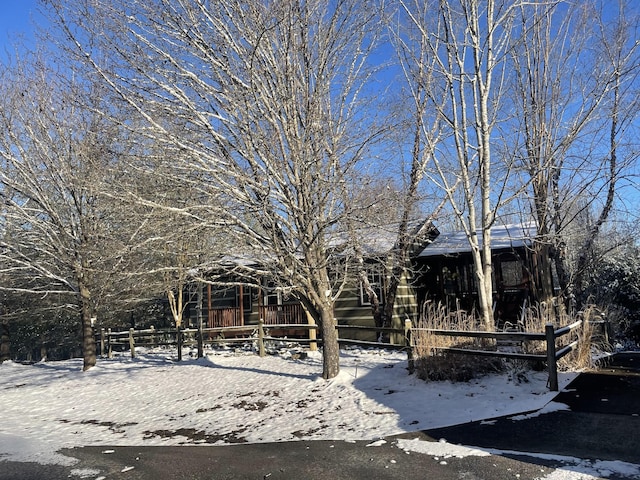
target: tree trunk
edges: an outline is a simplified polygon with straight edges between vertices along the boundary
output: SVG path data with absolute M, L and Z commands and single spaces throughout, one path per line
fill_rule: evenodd
M 91 323 L 92 313 L 92 309 L 90 303 L 90 296 L 89 291 L 84 285 L 80 285 L 81 321 L 83 337 L 82 343 L 83 359 L 83 372 L 96 365 L 96 357 L 97 355 L 95 338 L 93 328 Z
M 383 316 L 383 327 L 392 327 L 393 316 L 394 312 L 396 299 L 401 277 L 404 272 L 403 268 L 397 266 L 393 269 L 391 277 L 387 286 Z M 391 334 L 383 332 L 381 338 L 386 342 L 391 342 Z
M 171 284 L 167 286 L 167 294 L 168 302 L 175 324 L 176 328 L 180 328 L 182 325 L 184 305 L 183 304 L 183 296 L 184 282 L 179 282 L 179 283 L 176 289 L 178 295 L 174 294 Z
M 470 243 L 473 247 L 472 254 L 474 271 L 477 284 L 478 298 L 478 306 L 481 322 L 487 331 L 491 331 L 495 330 L 495 326 L 493 317 L 492 300 L 492 293 L 491 263 L 487 267 L 483 251 L 479 249 L 477 235 L 473 235 L 469 239 Z M 488 273 L 489 278 L 485 277 Z
M 368 278 L 366 270 L 362 266 L 362 257 L 360 252 L 357 253 L 360 255 L 360 266 L 361 264 L 359 275 L 361 283 L 371 306 L 372 316 L 376 327 L 382 327 L 384 322 L 383 317 L 384 313 L 380 307 L 380 300 L 374 289 L 372 288 Z
M 485 218 L 483 228 L 482 263 L 482 268 L 483 272 L 482 279 L 482 284 L 479 288 L 479 293 L 481 292 L 480 304 L 482 320 L 487 331 L 495 331 L 495 324 L 493 308 L 493 271 L 490 229 L 490 224 Z
M 553 245 L 551 250 L 552 254 L 551 255 L 555 265 L 558 279 L 558 284 L 560 291 L 560 297 L 563 297 L 564 301 L 567 302 L 570 296 L 570 276 L 566 251 L 567 247 L 563 240 L 559 238 L 556 241 L 557 245 Z
M 2 323 L 0 326 L 0 364 L 11 359 L 10 352 L 10 336 L 9 327 L 8 323 Z
M 82 321 L 83 341 L 82 345 L 83 355 L 83 372 L 96 365 L 96 344 L 92 325 L 91 324 L 91 314 L 83 308 L 82 317 Z
M 321 305 L 320 317 L 323 340 L 323 369 L 322 378 L 329 379 L 336 377 L 339 373 L 339 353 L 338 332 L 336 328 L 336 323 L 333 312 L 333 303 Z

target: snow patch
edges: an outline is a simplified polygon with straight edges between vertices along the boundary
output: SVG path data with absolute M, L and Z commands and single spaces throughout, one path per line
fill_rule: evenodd
M 478 456 L 483 457 L 492 455 L 488 451 L 466 446 L 451 444 L 442 439 L 437 442 L 431 441 L 427 441 L 417 438 L 412 440 L 398 439 L 398 447 L 406 451 L 425 454 L 440 458 L 462 458 L 472 456 Z
M 546 414 L 559 411 L 570 411 L 570 407 L 566 404 L 559 402 L 552 401 L 540 409 L 534 412 L 529 413 L 510 417 L 510 419 L 515 421 L 524 420 L 537 417 Z
M 433 456 L 435 460 L 444 465 L 449 458 L 463 458 L 473 456 L 505 455 L 512 456 L 528 456 L 556 462 L 562 465 L 539 480 L 598 480 L 614 476 L 619 476 L 625 478 L 640 478 L 640 465 L 619 461 L 590 460 L 573 457 L 557 455 L 490 449 L 485 450 L 469 446 L 452 444 L 443 439 L 437 442 L 417 438 L 412 440 L 399 439 L 397 444 L 399 448 L 409 452 L 420 453 Z
M 95 478 L 101 473 L 100 470 L 86 468 L 84 469 L 73 469 L 70 471 L 70 475 L 75 477 L 86 478 Z
M 388 442 L 382 439 L 368 444 L 365 446 L 370 447 L 374 447 L 381 446 L 387 443 Z

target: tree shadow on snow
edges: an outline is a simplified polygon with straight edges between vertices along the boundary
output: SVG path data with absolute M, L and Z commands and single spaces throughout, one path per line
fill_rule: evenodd
M 251 367 L 240 366 L 234 365 L 235 366 L 222 365 L 215 363 L 210 357 L 209 360 L 205 362 L 197 362 L 196 365 L 219 370 L 229 371 L 246 372 L 261 375 L 265 375 L 279 377 L 294 378 L 303 380 L 314 381 L 320 378 L 321 374 L 300 374 L 284 372 L 276 372 L 266 369 Z

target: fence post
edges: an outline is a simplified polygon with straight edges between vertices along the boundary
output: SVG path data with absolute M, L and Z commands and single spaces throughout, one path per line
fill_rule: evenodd
M 258 345 L 259 355 L 260 357 L 264 357 L 266 355 L 265 351 L 264 342 L 264 321 L 261 317 L 259 320 L 258 329 Z
M 107 356 L 110 360 L 112 357 L 112 351 L 111 332 L 112 332 L 111 328 L 108 328 L 107 332 L 107 347 L 108 351 Z
M 414 354 L 412 342 L 412 324 L 411 320 L 407 319 L 405 321 L 404 330 L 405 340 L 405 344 L 407 348 L 408 362 L 408 370 L 411 375 L 414 372 L 415 368 Z
M 197 358 L 203 358 L 204 355 L 203 338 L 203 282 L 199 281 L 196 284 L 197 288 L 196 303 L 197 333 Z M 244 287 L 240 287 L 240 293 L 241 295 Z M 242 299 L 239 300 L 242 302 Z
M 134 334 L 134 330 L 135 329 L 131 328 L 129 330 L 129 341 L 131 356 L 131 358 L 135 358 L 135 346 L 134 337 L 133 332 Z
M 603 326 L 605 346 L 610 347 L 611 345 L 610 340 L 611 342 L 612 334 L 612 329 L 610 320 L 607 318 L 605 318 Z
M 9 325 L 7 321 L 3 321 L 0 325 L 0 331 L 1 329 L 0 338 L 0 364 L 3 362 L 11 359 L 10 344 L 10 336 Z
M 309 328 L 308 333 L 309 341 L 310 339 L 309 346 L 309 351 L 317 351 L 318 347 L 317 346 L 317 342 L 315 341 L 317 338 L 317 331 L 315 327 L 316 323 L 312 316 L 308 313 L 306 313 L 307 317 L 307 321 L 311 328 Z
M 555 330 L 553 324 L 547 323 L 545 327 L 545 331 L 547 348 L 547 359 L 549 379 L 549 389 L 552 391 L 558 391 L 558 381 L 556 357 L 555 338 Z
M 182 362 L 182 348 L 183 340 L 182 335 L 181 326 L 177 326 L 177 342 L 178 356 L 177 360 Z
M 199 358 L 203 358 L 204 356 L 204 348 L 203 329 L 203 325 L 201 321 L 200 321 L 198 325 L 197 338 L 197 357 Z
M 100 333 L 100 356 L 104 358 L 105 354 L 105 329 L 103 328 L 101 328 Z
M 150 337 L 150 343 L 152 347 L 158 346 L 157 345 L 157 339 L 154 325 L 151 325 L 150 328 L 151 332 Z

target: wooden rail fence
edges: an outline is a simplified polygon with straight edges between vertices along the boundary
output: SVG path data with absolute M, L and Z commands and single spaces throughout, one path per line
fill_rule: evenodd
M 315 335 L 316 325 L 294 324 L 266 324 L 261 321 L 256 325 L 230 326 L 195 329 L 156 329 L 152 327 L 148 329 L 131 329 L 124 331 L 112 331 L 112 329 L 101 329 L 98 335 L 98 342 L 100 346 L 100 354 L 111 359 L 114 348 L 129 349 L 132 357 L 136 356 L 135 347 L 178 346 L 178 360 L 182 360 L 182 347 L 198 345 L 198 355 L 202 357 L 203 345 L 243 343 L 250 341 L 257 341 L 262 357 L 265 353 L 264 343 L 268 341 L 285 340 L 297 343 L 306 343 L 313 349 L 317 348 L 317 340 Z M 283 335 L 267 335 L 268 331 L 282 332 L 293 331 L 309 330 L 308 338 L 288 338 Z
M 559 348 L 556 345 L 556 340 L 583 326 L 583 320 L 578 320 L 571 324 L 557 329 L 550 323 L 545 325 L 545 333 L 512 332 L 461 331 L 415 328 L 410 331 L 414 334 L 421 331 L 436 335 L 455 337 L 479 338 L 492 339 L 496 341 L 519 342 L 544 341 L 546 345 L 546 353 L 536 354 L 490 350 L 471 349 L 456 347 L 443 347 L 438 350 L 459 354 L 496 357 L 511 359 L 517 359 L 547 362 L 549 379 L 548 386 L 551 391 L 558 391 L 558 379 L 557 362 L 578 346 L 578 340 L 573 341 Z M 410 370 L 414 367 L 410 365 Z
M 182 347 L 186 345 L 197 345 L 199 358 L 203 355 L 204 344 L 221 344 L 244 343 L 251 341 L 256 341 L 259 356 L 265 356 L 265 341 L 287 341 L 309 345 L 313 351 L 323 341 L 315 335 L 317 325 L 285 324 L 268 324 L 261 321 L 256 325 L 235 326 L 195 329 L 156 329 L 152 328 L 141 330 L 116 331 L 101 329 L 99 335 L 100 354 L 111 358 L 114 347 L 128 348 L 133 359 L 136 355 L 135 348 L 142 346 L 176 345 L 178 349 L 178 360 L 182 360 Z M 443 336 L 492 339 L 498 341 L 520 342 L 545 341 L 547 353 L 533 354 L 495 350 L 485 350 L 454 347 L 443 347 L 438 350 L 458 354 L 484 356 L 547 362 L 549 379 L 548 386 L 551 391 L 558 391 L 558 379 L 557 362 L 577 347 L 578 339 L 558 348 L 555 341 L 583 325 L 583 320 L 579 320 L 569 325 L 557 329 L 551 324 L 547 324 L 544 333 L 469 331 L 429 329 L 413 327 L 411 321 L 407 319 L 403 329 L 380 327 L 337 325 L 338 330 L 355 330 L 381 332 L 397 334 L 403 338 L 403 343 L 386 343 L 339 338 L 339 344 L 403 350 L 407 352 L 409 371 L 413 373 L 416 344 L 414 338 L 422 332 Z M 293 329 L 298 330 L 305 329 L 309 331 L 308 338 L 287 338 L 283 334 Z M 285 332 L 280 335 L 269 335 L 270 332 Z

